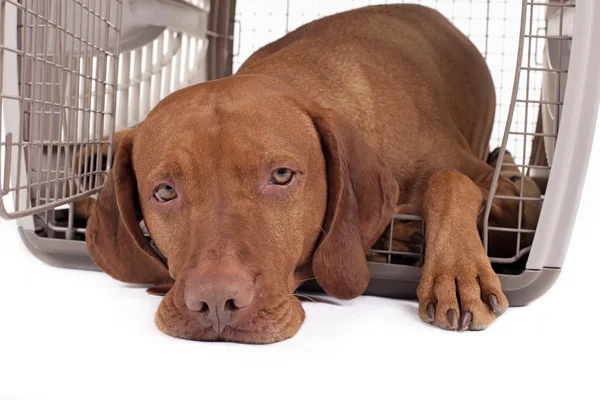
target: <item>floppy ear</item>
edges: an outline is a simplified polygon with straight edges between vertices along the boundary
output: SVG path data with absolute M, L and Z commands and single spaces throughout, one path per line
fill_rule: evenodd
M 139 206 L 137 184 L 132 163 L 133 131 L 124 136 L 117 151 L 112 169 L 104 185 L 92 210 L 86 229 L 86 240 L 89 254 L 98 267 L 115 279 L 129 283 L 151 283 L 159 285 L 165 285 L 173 282 L 167 267 L 152 248 L 142 232 L 140 222 L 142 218 Z
M 325 233 L 313 256 L 313 271 L 319 284 L 328 294 L 341 299 L 349 299 L 362 295 L 368 284 L 370 275 L 366 260 L 366 253 L 372 246 L 383 232 L 390 220 L 398 198 L 399 191 L 397 182 L 390 170 L 371 147 L 362 138 L 355 129 L 330 110 L 319 110 L 310 114 L 320 135 L 327 171 L 328 197 L 327 213 L 324 229 Z

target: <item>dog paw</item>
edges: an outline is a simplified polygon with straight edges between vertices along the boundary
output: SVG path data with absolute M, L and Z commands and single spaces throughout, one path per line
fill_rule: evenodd
M 400 219 L 394 219 L 393 227 L 393 231 L 390 223 L 372 248 L 379 250 L 389 250 L 399 252 L 421 253 L 425 241 L 421 221 L 408 221 Z M 408 204 L 405 204 L 394 207 L 394 214 L 409 215 L 414 215 L 414 208 Z M 390 242 L 390 231 L 392 231 L 391 243 Z
M 460 331 L 469 330 L 483 330 L 493 323 L 508 307 L 508 301 L 502 291 L 500 280 L 493 270 L 489 261 L 486 256 L 486 261 L 479 261 L 474 264 L 473 259 L 463 259 L 450 265 L 446 263 L 438 263 L 430 265 L 426 262 L 421 280 L 417 290 L 417 296 L 419 300 L 419 315 L 422 320 L 443 329 Z

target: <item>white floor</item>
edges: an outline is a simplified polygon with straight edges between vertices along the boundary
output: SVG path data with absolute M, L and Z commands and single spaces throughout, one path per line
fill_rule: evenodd
M 265 346 L 191 342 L 170 338 L 160 333 L 153 324 L 153 315 L 161 299 L 146 294 L 144 290 L 120 284 L 102 273 L 66 270 L 44 265 L 28 252 L 18 237 L 15 222 L 1 221 L 0 230 L 0 399 L 176 399 L 199 398 L 332 398 L 417 398 L 548 399 L 600 399 L 600 335 L 599 326 L 600 280 L 598 249 L 600 217 L 600 139 L 597 135 L 577 222 L 562 276 L 547 295 L 527 307 L 511 309 L 487 331 L 459 333 L 441 331 L 424 324 L 417 318 L 415 302 L 367 297 L 348 302 L 305 303 L 307 319 L 299 334 L 286 342 Z

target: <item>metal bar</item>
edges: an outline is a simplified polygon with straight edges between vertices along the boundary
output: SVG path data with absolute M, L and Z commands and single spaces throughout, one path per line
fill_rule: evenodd
M 513 233 L 535 233 L 535 229 L 516 228 L 496 227 L 491 226 L 493 227 L 488 227 L 488 230 L 491 231 L 510 232 Z
M 207 30 L 206 32 L 206 36 L 210 38 L 223 39 L 233 40 L 234 39 L 234 35 L 225 34 L 221 33 L 214 32 L 210 30 Z
M 58 31 L 54 28 L 54 52 L 52 55 L 52 68 L 51 72 L 52 76 L 51 81 L 51 91 L 52 101 L 54 104 L 56 97 L 56 58 L 61 56 L 60 47 L 56 50 L 56 45 L 58 41 Z M 51 111 L 49 117 L 50 121 L 48 129 L 49 143 L 47 146 L 47 169 L 51 170 L 51 164 L 54 152 L 55 138 L 54 140 L 52 129 L 54 129 L 54 106 L 51 106 Z M 46 189 L 46 196 L 45 203 L 49 202 L 51 187 L 50 183 L 47 182 Z M 60 20 L 56 17 L 60 7 L 60 1 L 56 1 L 54 10 L 56 20 Z M 52 3 L 48 0 L 48 7 L 50 8 L 47 12 L 50 14 L 52 10 Z M 51 37 L 47 31 L 46 36 L 47 40 Z M 47 179 L 49 179 L 50 171 L 47 174 Z M 46 79 L 44 84 L 47 84 L 48 79 Z M 56 167 L 58 176 L 58 164 Z M 49 67 L 44 67 L 45 71 Z
M 537 169 L 546 170 L 550 170 L 551 166 L 536 165 L 509 163 L 502 163 L 502 166 L 510 167 L 525 168 Z
M 21 178 L 21 169 L 24 153 L 23 143 L 25 126 L 24 101 L 25 92 L 24 88 L 26 64 L 25 59 L 21 56 L 20 91 L 19 106 L 20 110 L 19 115 L 19 131 L 17 161 L 16 184 L 20 186 Z M 21 46 L 24 53 L 26 51 L 27 35 L 27 30 L 25 27 L 26 23 L 25 22 L 27 16 L 27 12 L 21 12 L 22 22 L 22 26 L 21 31 L 22 35 L 21 40 Z M 14 207 L 16 212 L 19 208 L 21 191 L 19 189 L 15 195 L 15 202 Z M 25 0 L 26 5 L 29 0 Z M 29 175 L 25 178 L 29 180 Z M 28 192 L 26 196 L 30 196 Z
M 83 117 L 80 112 L 83 108 L 84 100 L 80 94 L 81 92 L 80 85 L 81 80 L 85 78 L 78 75 L 74 77 L 75 79 L 75 86 L 73 92 L 76 99 L 77 108 L 75 110 L 72 128 L 74 132 L 73 138 L 75 143 L 74 150 L 72 157 L 71 168 L 72 183 L 71 188 L 71 195 L 78 194 L 80 189 L 79 175 L 79 171 L 76 171 L 76 168 L 80 168 L 81 158 L 81 154 L 83 137 L 79 141 L 79 137 L 83 130 Z M 77 70 L 81 71 L 83 60 L 81 56 L 82 52 L 82 41 L 79 39 L 76 62 Z M 83 27 L 84 23 L 83 16 L 83 7 L 79 7 L 79 36 L 83 36 Z
M 53 72 L 53 87 L 55 84 L 54 77 L 59 76 L 59 101 L 61 105 L 58 118 L 58 139 L 56 161 L 56 172 L 55 176 L 56 182 L 54 189 L 55 197 L 65 197 L 65 193 L 60 194 L 60 182 L 61 172 L 63 177 L 66 177 L 66 165 L 61 169 L 61 158 L 63 147 L 63 120 L 64 110 L 63 106 L 66 102 L 66 91 L 67 89 L 66 80 L 62 71 L 62 67 L 65 63 L 64 57 L 66 50 L 66 35 L 59 30 L 55 28 L 55 45 L 58 46 L 58 52 L 59 56 L 58 61 L 55 65 L 55 69 Z M 67 7 L 62 7 L 62 0 L 59 0 L 57 7 L 58 25 L 67 25 Z M 54 106 L 52 106 L 53 114 L 54 116 Z M 58 64 L 58 70 L 57 72 L 56 65 Z M 55 103 L 54 96 L 52 102 Z M 53 126 L 53 116 L 51 125 Z M 63 183 L 64 188 L 67 183 Z M 67 160 L 67 154 L 64 159 Z M 67 152 L 68 145 L 65 149 Z
M 100 191 L 100 188 L 96 189 L 93 189 L 87 192 L 74 195 L 66 199 L 63 199 L 50 204 L 45 204 L 33 206 L 28 209 L 16 211 L 11 214 L 6 216 L 7 219 L 14 219 L 18 218 L 25 217 L 34 213 L 39 213 L 51 210 L 60 206 L 79 200 L 86 198 Z
M 554 101 L 534 100 L 530 100 L 518 99 L 513 102 L 518 103 L 535 104 L 548 105 L 561 105 L 564 104 L 560 101 Z
M 536 137 L 557 137 L 557 135 L 555 134 L 539 133 L 519 132 L 512 131 L 508 134 L 515 135 L 527 136 Z
M 85 228 L 61 227 L 57 226 L 50 222 L 46 221 L 46 226 L 52 230 L 56 232 L 66 233 L 65 234 L 67 240 L 72 240 L 73 238 L 74 237 L 69 238 L 69 232 L 79 233 L 84 235 L 86 231 Z
M 43 182 L 34 182 L 30 184 L 32 188 L 36 188 L 42 185 L 51 184 L 56 183 L 60 181 L 60 177 L 59 180 L 51 179 L 49 179 Z M 12 191 L 10 192 L 16 191 L 20 189 L 19 186 L 11 186 L 13 187 L 9 187 L 8 191 Z M 94 175 L 93 174 L 93 173 L 88 172 L 88 176 Z
M 10 173 L 9 173 L 11 165 L 11 154 L 12 154 L 11 146 L 6 146 L 5 151 L 5 160 L 4 172 L 5 170 L 4 179 L 2 185 L 2 193 L 1 191 L 2 197 L 10 192 Z M 6 142 L 11 144 L 12 140 L 12 132 L 6 132 Z M 1 76 L 0 79 L 1 81 Z
M 113 153 L 114 149 L 113 148 L 115 128 L 116 118 L 116 107 L 117 93 L 115 92 L 112 98 L 112 104 L 111 108 L 112 112 L 112 116 L 111 121 L 113 122 L 110 130 L 109 131 L 109 139 L 107 167 L 106 169 L 107 173 L 111 170 L 112 166 Z M 112 72 L 112 79 L 117 80 L 118 76 L 119 59 L 118 54 L 120 54 L 120 29 L 117 32 L 116 44 L 116 51 L 117 55 L 115 58 L 113 55 Z M 122 20 L 122 6 L 117 8 L 117 23 L 120 28 L 121 26 Z
M 423 217 L 419 215 L 405 214 L 393 214 L 392 218 L 397 220 L 408 221 L 423 221 Z
M 1 95 L 4 89 L 3 87 L 4 61 L 4 51 L 0 48 L 0 131 L 4 125 L 3 121 L 4 99 Z M 4 2 L 0 1 L 0 44 L 5 43 L 5 33 L 6 5 Z M 5 146 L 5 166 L 4 171 L 6 176 L 10 176 L 9 169 L 10 163 L 6 162 L 6 158 L 10 157 L 10 153 L 12 153 L 12 146 L 5 143 L 2 139 L 2 132 L 0 132 L 0 156 L 2 150 L 1 146 Z M 5 195 L 4 188 L 7 184 L 4 181 L 1 189 L 0 187 L 0 214 L 3 216 L 6 212 L 3 200 L 1 197 Z M 0 178 L 2 175 L 2 166 L 0 162 Z M 7 132 L 6 135 L 12 135 L 12 132 Z M 8 185 L 10 185 L 10 177 L 9 179 Z M 4 179 L 6 182 L 6 177 Z M 18 20 L 17 25 L 18 27 Z
M 39 22 L 39 6 L 35 15 L 35 24 L 32 26 L 35 31 L 33 46 L 33 51 L 37 56 L 39 49 L 38 43 L 40 27 Z M 39 118 L 37 125 L 34 122 L 34 113 L 31 114 L 30 133 L 30 137 L 34 136 L 31 130 L 35 131 L 37 128 L 37 133 L 41 139 L 43 139 L 41 126 L 43 122 L 43 116 Z M 37 92 L 35 86 L 35 83 L 37 79 L 37 65 L 34 60 L 32 63 L 32 81 L 34 84 L 31 89 L 33 97 Z M 43 146 L 39 146 L 38 149 L 37 159 L 38 169 L 41 169 L 41 162 L 43 150 Z M 34 198 L 34 204 L 39 204 L 40 194 L 40 190 L 38 185 L 38 190 L 36 190 L 36 195 Z M 28 173 L 28 198 L 32 197 L 30 190 L 31 179 L 31 175 Z M 40 97 L 44 99 L 45 85 L 43 85 Z M 42 179 L 41 178 L 38 172 L 37 180 Z M 42 72 L 42 81 L 45 76 L 43 71 Z M 31 153 L 28 158 L 31 161 Z M 44 110 L 43 105 L 40 110 Z M 31 168 L 31 162 L 29 163 Z
M 563 36 L 564 8 L 560 8 L 559 27 L 559 35 Z M 557 105 L 556 110 L 556 132 L 557 137 L 560 124 L 560 119 L 561 109 L 560 105 Z M 562 103 L 561 92 L 561 79 L 562 77 L 560 73 L 558 76 L 558 81 L 556 97 Z M 558 64 L 558 68 L 562 68 L 562 60 L 563 46 L 563 42 L 559 42 L 559 51 L 558 57 L 559 59 Z
M 74 107 L 71 113 L 69 111 L 69 122 L 65 122 L 65 133 L 69 146 L 66 147 L 64 168 L 65 182 L 63 188 L 63 196 L 66 196 L 66 191 L 69 187 L 69 195 L 73 194 L 73 172 L 75 156 L 77 152 L 77 132 L 78 128 L 77 119 L 78 110 Z M 76 69 L 79 70 L 79 59 L 74 56 L 75 46 L 76 40 L 71 40 L 71 50 L 69 54 L 69 68 L 63 70 L 66 84 L 65 91 L 70 90 L 65 94 L 65 103 L 63 106 L 63 115 L 70 108 L 66 107 L 68 102 L 68 98 L 72 98 L 71 93 L 75 94 L 75 104 L 79 105 L 78 88 L 78 79 L 74 81 L 75 75 L 71 72 Z M 74 31 L 76 28 L 76 17 L 77 13 L 75 7 L 73 7 L 72 18 L 72 24 Z M 72 147 L 74 151 L 70 155 Z M 80 46 L 81 41 L 77 41 Z
M 95 156 L 96 167 L 91 178 L 92 181 L 91 186 L 95 188 L 101 186 L 100 177 L 103 172 L 102 167 L 102 147 L 99 143 L 102 139 L 104 131 L 104 116 L 95 118 L 96 127 L 95 125 L 93 140 L 93 152 Z M 102 77 L 106 78 L 107 60 L 107 56 L 101 53 L 96 56 L 96 78 L 95 82 L 96 88 L 96 95 L 94 96 L 96 100 L 96 109 L 105 109 L 105 96 L 106 86 L 99 82 L 99 78 Z M 108 37 L 107 39 L 108 30 L 105 31 L 104 42 L 102 36 L 102 24 L 100 24 L 98 29 L 99 41 L 103 43 L 105 48 L 108 44 Z M 100 6 L 100 14 L 102 14 L 104 0 L 99 0 Z
M 55 29 L 55 43 L 58 47 L 59 60 L 58 62 L 59 66 L 57 72 L 56 65 L 53 74 L 53 85 L 55 84 L 54 79 L 55 75 L 59 77 L 59 101 L 62 105 L 59 109 L 58 123 L 57 125 L 59 130 L 58 134 L 58 138 L 56 162 L 56 173 L 55 177 L 57 181 L 54 188 L 55 197 L 60 197 L 59 168 L 62 172 L 62 176 L 66 176 L 66 168 L 60 168 L 61 164 L 61 158 L 63 147 L 63 114 L 63 106 L 66 101 L 65 93 L 67 89 L 62 67 L 65 63 L 64 57 L 66 50 L 66 35 L 57 29 Z M 62 7 L 62 0 L 59 0 L 57 8 L 58 21 L 58 25 L 67 25 L 67 7 Z M 54 106 L 52 106 L 53 113 L 54 115 Z M 52 101 L 54 103 L 54 97 Z M 54 117 L 52 117 L 53 122 Z M 65 155 L 65 160 L 67 159 Z
M 543 201 L 543 198 L 535 197 L 516 196 L 500 195 L 494 195 L 494 198 L 497 199 L 515 200 L 532 201 Z
M 528 51 L 526 77 L 526 100 L 529 100 L 530 85 L 531 77 L 531 60 L 532 40 L 528 40 Z M 522 227 L 523 205 L 523 201 L 519 198 L 518 209 L 518 218 L 517 225 L 520 230 Z M 531 35 L 533 30 L 533 21 L 534 7 L 530 6 L 529 34 Z M 529 107 L 525 107 L 524 124 L 524 130 L 527 134 Z M 515 254 L 518 254 L 520 250 L 521 236 L 521 232 L 519 231 L 517 234 L 516 247 Z M 525 160 L 526 154 L 527 137 L 523 137 L 523 147 L 522 152 L 523 156 L 523 160 Z M 523 197 L 524 191 L 524 184 L 525 180 L 523 176 L 520 182 L 519 195 Z M 520 171 L 522 176 L 526 174 L 524 169 Z
M 208 80 L 216 79 L 220 77 L 219 75 L 220 73 L 217 69 L 217 58 L 218 38 L 214 37 L 211 42 L 209 36 L 209 50 L 210 54 L 208 56 L 209 63 Z M 210 9 L 211 11 L 209 17 L 209 29 L 214 29 L 215 31 L 220 33 L 219 18 L 219 12 L 221 8 L 221 0 L 212 0 Z
M 560 3 L 540 2 L 527 2 L 527 5 L 536 6 L 556 7 L 567 8 L 574 8 L 575 4 L 564 3 Z
M 388 250 L 390 251 L 383 250 L 371 249 L 368 251 L 378 254 L 384 254 L 389 256 L 394 255 L 410 256 L 411 257 L 418 258 L 422 257 L 422 255 L 417 253 L 407 252 Z M 391 264 L 391 261 L 387 262 Z
M 535 72 L 542 72 L 561 73 L 568 73 L 568 69 L 556 69 L 552 68 L 536 67 L 523 67 L 520 69 Z
M 101 168 L 102 164 L 102 148 L 98 143 L 101 139 L 103 134 L 104 118 L 102 117 L 94 119 L 95 124 L 92 139 L 92 153 L 95 158 L 96 167 L 92 172 L 90 179 L 90 187 L 100 187 L 100 175 L 103 172 Z M 91 97 L 95 100 L 95 109 L 104 109 L 104 100 L 105 86 L 98 82 L 100 76 L 106 77 L 106 56 L 102 54 L 96 54 L 95 61 L 96 72 L 94 81 L 96 88 L 96 95 Z M 100 24 L 98 31 L 100 42 L 102 35 L 102 25 Z M 100 14 L 102 14 L 102 5 L 104 4 L 104 0 L 99 0 L 100 8 Z M 95 40 L 96 30 L 94 30 L 94 38 Z M 104 45 L 106 48 L 106 43 Z
M 537 35 L 530 34 L 532 35 L 525 35 L 526 39 L 527 38 L 533 39 L 531 38 L 540 39 L 560 40 L 572 40 L 572 37 L 567 36 L 551 35 Z
M 285 23 L 285 33 L 288 33 L 289 31 L 289 20 L 290 12 L 289 14 L 290 8 L 290 0 L 286 0 L 286 4 Z
M 100 54 L 97 54 L 95 50 L 92 49 L 92 56 L 90 60 L 90 64 L 92 78 L 90 80 L 90 108 L 95 109 L 99 109 L 98 102 L 104 98 L 98 96 L 100 90 L 96 79 L 100 74 L 101 70 L 100 66 L 101 60 Z M 88 142 L 92 144 L 89 147 L 90 152 L 89 175 L 87 178 L 87 189 L 92 188 L 95 180 L 93 170 L 92 161 L 95 157 L 97 163 L 101 161 L 99 158 L 99 154 L 96 153 L 96 147 L 95 140 L 98 134 L 97 130 L 98 126 L 98 119 L 96 115 L 92 114 L 90 116 L 89 129 L 91 136 L 88 134 Z M 96 35 L 99 31 L 96 27 L 97 18 L 92 16 L 92 39 L 95 44 L 96 42 Z M 97 1 L 102 4 L 104 0 L 91 0 L 93 3 L 94 11 L 96 8 Z M 94 87 L 97 93 L 98 94 L 94 95 Z M 84 164 L 88 164 L 87 159 Z
M 91 160 L 92 147 L 90 147 L 90 133 L 93 132 L 91 115 L 88 113 L 83 113 L 83 129 L 82 142 L 83 148 L 79 155 L 80 165 L 83 165 L 83 169 L 85 174 L 83 177 L 82 191 L 90 190 L 89 185 L 88 164 L 87 160 Z M 83 61 L 84 70 L 88 78 L 84 79 L 84 90 L 83 94 L 84 102 L 89 109 L 92 109 L 92 97 L 91 92 L 93 81 L 93 59 L 94 53 L 90 46 L 86 46 Z M 87 23 L 86 24 L 88 37 L 91 31 L 92 40 L 95 37 L 95 20 L 92 16 L 89 10 L 86 10 Z M 95 5 L 95 0 L 88 0 L 91 2 Z M 90 169 L 93 166 L 89 165 Z
M 520 251 L 517 255 L 509 258 L 494 257 L 490 257 L 490 261 L 494 263 L 506 264 L 510 264 L 515 262 L 519 260 L 523 255 L 527 254 L 531 250 L 531 246 L 528 246 Z
M 511 101 L 509 109 L 502 142 L 494 172 L 488 197 L 485 206 L 482 234 L 483 244 L 486 254 L 488 250 L 489 230 L 489 218 L 493 201 L 493 197 L 496 193 L 502 163 L 501 161 L 504 157 L 506 150 L 506 146 L 508 142 L 510 129 L 516 105 L 515 101 Z M 526 20 L 527 1 L 523 0 L 521 12 L 521 20 L 516 65 L 511 100 L 515 100 L 517 98 L 520 76 L 524 46 L 524 36 Z

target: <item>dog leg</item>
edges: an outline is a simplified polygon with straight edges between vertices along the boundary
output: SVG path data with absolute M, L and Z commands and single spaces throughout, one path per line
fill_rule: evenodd
M 421 280 L 417 290 L 419 302 L 419 315 L 424 321 L 444 329 L 457 330 L 480 330 L 489 326 L 508 306 L 508 302 L 502 291 L 500 281 L 494 270 L 480 240 L 477 225 L 478 215 L 485 198 L 483 192 L 471 179 L 455 170 L 436 172 L 428 180 L 422 189 L 421 210 L 427 227 L 426 236 L 427 243 Z

